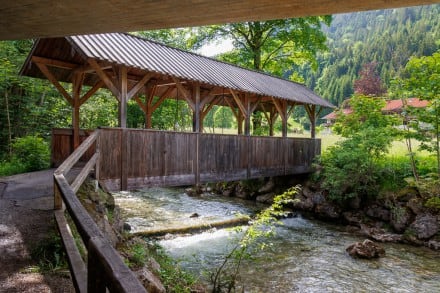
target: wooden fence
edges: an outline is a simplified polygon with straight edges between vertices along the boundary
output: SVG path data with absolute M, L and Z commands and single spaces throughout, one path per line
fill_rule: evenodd
M 99 165 L 100 177 L 100 182 L 110 190 L 129 190 L 151 186 L 178 186 L 220 181 L 244 180 L 254 178 L 307 173 L 311 171 L 311 164 L 314 157 L 320 153 L 320 140 L 304 138 L 290 138 L 188 133 L 135 129 L 109 128 L 102 128 L 99 137 L 100 150 L 103 164 Z M 58 129 L 52 136 L 57 143 L 52 145 L 66 148 L 70 145 L 64 141 L 70 141 L 70 137 Z M 69 152 L 64 149 L 53 149 L 54 164 Z M 79 160 L 88 160 L 93 154 L 93 147 Z
M 95 177 L 99 179 L 99 169 L 95 167 L 99 165 L 100 153 L 96 143 L 99 134 L 99 130 L 88 137 L 60 166 L 54 173 L 54 211 L 56 223 L 62 239 L 67 255 L 73 283 L 77 292 L 91 292 L 104 293 L 108 291 L 113 292 L 147 292 L 134 274 L 124 263 L 122 259 L 102 233 L 76 196 L 77 191 L 91 171 L 95 168 Z M 87 261 L 84 261 L 79 252 L 65 216 L 65 211 L 69 214 L 87 250 Z M 93 154 L 73 182 L 69 183 L 65 177 L 71 169 L 84 155 L 93 149 Z

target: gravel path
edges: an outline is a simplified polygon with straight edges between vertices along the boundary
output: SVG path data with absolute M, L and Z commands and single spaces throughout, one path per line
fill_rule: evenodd
M 49 231 L 53 230 L 53 182 L 52 178 L 53 170 L 35 172 L 5 177 L 0 177 L 0 292 L 74 292 L 70 278 L 62 275 L 50 274 L 42 274 L 33 272 L 32 268 L 35 264 L 30 257 L 30 252 L 35 244 L 46 237 Z

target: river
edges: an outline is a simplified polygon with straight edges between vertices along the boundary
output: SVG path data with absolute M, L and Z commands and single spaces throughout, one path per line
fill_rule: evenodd
M 345 248 L 351 243 L 364 240 L 363 237 L 345 231 L 344 227 L 299 217 L 284 219 L 276 229 L 276 235 L 268 241 L 273 244 L 269 248 L 259 252 L 252 260 L 244 263 L 240 275 L 240 280 L 245 292 L 440 292 L 440 253 L 425 248 L 399 244 L 382 244 L 386 252 L 386 256 L 376 260 L 353 259 L 345 252 Z M 123 215 L 135 232 L 160 227 L 167 228 L 192 223 L 208 222 L 233 217 L 239 214 L 253 214 L 262 207 L 247 201 L 216 196 L 188 197 L 181 189 L 153 188 L 142 191 L 115 194 L 116 203 L 122 208 Z M 204 279 L 207 272 L 217 267 L 236 242 L 240 235 L 230 229 L 212 229 L 212 230 L 193 235 L 167 237 L 159 242 L 171 256 L 180 260 L 180 265 Z M 198 217 L 191 217 L 196 212 Z

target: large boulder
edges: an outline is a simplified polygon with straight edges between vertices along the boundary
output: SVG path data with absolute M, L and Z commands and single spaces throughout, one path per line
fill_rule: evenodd
M 417 197 L 413 197 L 407 202 L 406 206 L 416 215 L 421 214 L 425 209 L 423 205 L 423 201 L 421 198 Z
M 147 290 L 147 292 L 158 293 L 165 293 L 166 291 L 165 287 L 163 285 L 159 279 L 159 278 L 154 275 L 148 268 L 144 267 L 142 267 L 142 268 L 136 271 L 135 272 L 138 278 Z
M 421 215 L 417 215 L 414 221 L 410 226 L 409 228 L 415 235 L 418 239 L 428 239 L 438 233 L 440 228 L 439 225 L 437 217 L 431 214 L 419 214 Z
M 346 250 L 349 254 L 350 256 L 355 257 L 368 259 L 377 258 L 381 257 L 385 255 L 385 251 L 381 246 L 370 240 L 367 239 L 362 242 L 357 242 L 350 245 L 346 248 Z
M 365 213 L 370 217 L 381 220 L 387 222 L 390 220 L 390 211 L 387 209 L 383 207 L 376 204 L 373 204 L 366 209 Z
M 404 207 L 398 206 L 393 208 L 391 212 L 390 223 L 396 232 L 400 233 L 404 232 L 410 222 L 411 218 L 412 218 L 412 214 L 408 208 Z
M 324 202 L 315 206 L 315 213 L 316 213 L 321 217 L 329 219 L 338 219 L 341 215 L 341 213 L 340 208 L 329 202 Z

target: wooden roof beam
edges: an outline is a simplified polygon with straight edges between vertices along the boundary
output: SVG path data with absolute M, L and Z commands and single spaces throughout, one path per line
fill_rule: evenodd
M 58 81 L 56 78 L 48 68 L 46 65 L 47 64 L 39 63 L 35 63 L 43 74 L 57 89 L 63 96 L 68 102 L 72 107 L 73 105 L 73 100 L 71 96 L 65 89 Z

